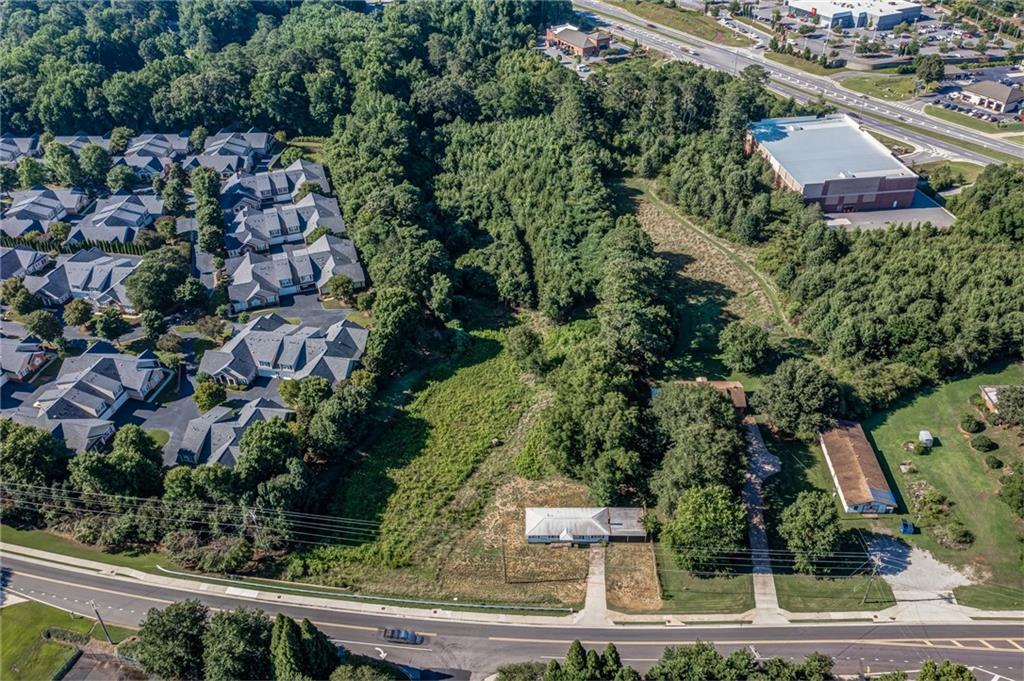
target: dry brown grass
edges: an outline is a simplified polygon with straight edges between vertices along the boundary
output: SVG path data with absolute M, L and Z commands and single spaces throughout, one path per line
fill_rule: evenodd
M 512 602 L 556 602 L 575 605 L 582 604 L 585 597 L 585 585 L 589 564 L 588 554 L 585 550 L 527 544 L 524 535 L 523 509 L 528 506 L 574 506 L 590 504 L 589 493 L 583 484 L 563 479 L 531 481 L 516 477 L 509 480 L 500 487 L 481 521 L 462 538 L 467 551 L 452 554 L 441 567 L 440 574 L 444 585 L 458 584 L 461 591 L 487 594 L 490 599 Z
M 724 302 L 724 312 L 732 317 L 751 319 L 770 319 L 773 315 L 772 305 L 760 284 L 750 272 L 722 253 L 711 241 L 695 230 L 679 221 L 648 200 L 646 196 L 641 196 L 638 201 L 636 214 L 641 226 L 653 240 L 657 252 L 667 260 L 677 276 L 686 280 L 686 287 L 691 290 L 712 289 L 717 287 L 702 287 L 701 282 L 710 282 L 727 290 L 729 294 Z
M 659 611 L 663 606 L 652 543 L 643 543 L 611 543 L 606 549 L 606 592 L 608 604 L 611 609 L 626 612 Z

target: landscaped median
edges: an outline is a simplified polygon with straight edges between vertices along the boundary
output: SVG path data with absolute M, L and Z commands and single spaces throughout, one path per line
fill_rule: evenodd
M 915 95 L 916 76 L 852 76 L 841 81 L 842 86 L 851 90 L 877 98 L 889 101 L 900 101 L 910 99 Z
M 927 115 L 952 123 L 987 133 L 1000 133 L 1024 130 L 1024 122 L 1016 121 L 1008 123 L 998 124 L 983 120 L 955 111 L 951 111 L 935 105 L 925 105 L 924 110 Z

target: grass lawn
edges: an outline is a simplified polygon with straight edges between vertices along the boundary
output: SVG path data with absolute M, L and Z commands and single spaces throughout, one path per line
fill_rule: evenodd
M 137 569 L 149 572 L 156 572 L 156 564 L 169 568 L 177 567 L 169 557 L 161 553 L 112 554 L 103 552 L 97 548 L 79 543 L 42 530 L 21 530 L 5 525 L 0 525 L 0 541 L 28 548 L 71 556 L 77 558 Z
M 160 449 L 169 442 L 170 434 L 168 431 L 159 429 L 150 429 L 146 431 L 155 442 Z
M 677 567 L 668 551 L 656 546 L 656 556 L 663 603 L 662 612 L 676 614 L 730 614 L 746 612 L 755 606 L 752 575 L 748 573 L 731 576 L 709 577 L 700 577 Z
M 916 76 L 908 76 L 891 77 L 887 76 L 852 76 L 841 81 L 842 86 L 869 96 L 890 101 L 897 101 L 911 99 L 914 95 Z
M 962 113 L 945 109 L 939 106 L 927 105 L 923 108 L 926 114 L 952 123 L 961 125 L 981 132 L 994 133 L 1024 130 L 1024 122 L 1019 121 L 1001 125 L 978 119 Z
M 969 402 L 981 384 L 1024 383 L 1024 365 L 1013 364 L 942 385 L 908 400 L 889 411 L 875 415 L 863 424 L 894 480 L 905 511 L 912 483 L 916 480 L 926 481 L 953 502 L 952 513 L 976 538 L 967 550 L 957 550 L 941 546 L 927 527 L 908 540 L 934 553 L 938 559 L 966 569 L 984 580 L 984 584 L 959 588 L 956 593 L 960 603 L 995 608 L 1024 608 L 1024 575 L 1020 560 L 1020 542 L 1024 532 L 1024 522 L 1013 514 L 1007 505 L 996 497 L 1002 472 L 989 470 L 984 462 L 984 456 L 973 451 L 958 428 L 960 416 L 966 413 L 982 416 Z M 1000 446 L 993 454 L 1009 465 L 1024 465 L 1024 446 L 1019 430 L 989 427 L 983 432 Z M 929 429 L 939 443 L 928 456 L 913 456 L 904 449 L 903 443 L 914 439 L 921 429 Z M 917 470 L 917 474 L 900 472 L 899 464 L 910 459 Z M 901 516 L 896 516 L 875 522 L 894 530 Z
M 890 587 L 880 578 L 857 577 L 853 578 L 819 578 L 814 576 L 790 574 L 775 574 L 776 590 L 780 607 L 793 612 L 813 612 L 830 611 L 841 612 L 866 610 L 873 611 L 883 609 L 896 604 Z
M 693 35 L 699 38 L 729 46 L 745 47 L 752 45 L 753 41 L 721 25 L 713 18 L 696 11 L 656 4 L 643 0 L 634 1 L 622 0 L 608 0 L 609 3 L 652 22 Z
M 927 175 L 933 172 L 943 166 L 948 166 L 955 172 L 960 173 L 964 178 L 963 184 L 971 184 L 975 182 L 977 178 L 984 170 L 984 166 L 975 163 L 963 161 L 933 161 L 928 163 L 918 164 L 913 167 L 919 174 L 923 173 Z
M 780 607 L 793 612 L 877 610 L 895 604 L 891 589 L 883 580 L 858 573 L 845 575 L 819 576 L 792 574 L 783 567 L 777 565 L 774 577 Z M 772 548 L 785 549 L 785 544 L 776 531 L 781 511 L 794 500 L 800 492 L 815 490 L 832 493 L 834 489 L 824 456 L 818 447 L 795 440 L 787 440 L 771 437 L 766 429 L 762 429 L 768 448 L 782 460 L 782 472 L 768 480 L 766 488 L 767 503 L 766 516 Z M 852 534 L 867 525 L 860 517 L 841 512 L 842 524 L 849 532 L 848 544 L 857 540 Z M 852 561 L 850 567 L 851 573 L 862 561 Z M 869 592 L 867 600 L 862 603 L 865 591 Z M 843 552 L 853 548 L 844 546 Z
M 172 326 L 172 330 L 176 333 L 180 335 L 182 334 L 197 333 L 198 331 L 197 327 L 193 324 L 184 324 L 180 325 Z
M 1024 146 L 1024 135 L 1016 135 L 1012 136 L 1008 136 L 1003 138 L 1013 143 Z
M 763 53 L 766 58 L 775 62 L 816 75 L 827 76 L 844 71 L 846 67 L 831 68 L 827 68 L 816 62 L 809 61 L 795 55 L 764 50 Z
M 909 143 L 899 140 L 869 129 L 868 133 L 887 147 L 890 151 L 899 156 L 909 154 L 916 151 L 916 147 Z
M 4 632 L 0 642 L 0 679 L 34 681 L 53 678 L 74 655 L 74 647 L 42 639 L 41 633 L 49 627 L 57 627 L 81 633 L 91 633 L 94 638 L 103 639 L 102 628 L 93 620 L 32 601 L 8 606 L 0 609 L 0 628 Z M 118 627 L 108 626 L 112 638 L 116 643 L 134 634 L 133 630 Z

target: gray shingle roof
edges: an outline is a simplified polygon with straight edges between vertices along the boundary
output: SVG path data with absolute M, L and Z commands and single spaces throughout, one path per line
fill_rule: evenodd
M 284 252 L 268 255 L 252 253 L 229 259 L 225 266 L 232 283 L 228 287 L 229 298 L 232 302 L 241 303 L 247 302 L 256 297 L 279 296 L 282 288 L 314 283 L 317 288 L 322 288 L 333 275 L 342 274 L 348 276 L 357 288 L 365 286 L 365 274 L 358 260 L 354 245 L 350 240 L 329 234 L 322 236 L 307 247 L 288 247 Z
M 0 247 L 0 280 L 14 277 L 21 278 L 46 266 L 51 261 L 48 256 L 26 246 L 19 245 L 14 247 Z
M 79 450 L 87 448 L 93 437 L 110 429 L 112 425 L 110 420 L 122 398 L 148 399 L 170 374 L 169 370 L 161 366 L 154 355 L 148 351 L 136 356 L 119 353 L 108 343 L 98 341 L 79 356 L 66 359 L 54 380 L 45 384 L 25 400 L 15 415 L 18 420 L 45 428 L 64 438 L 69 448 Z
M 189 422 L 176 455 L 175 463 L 198 465 L 203 464 L 218 464 L 233 468 L 238 457 L 240 440 L 243 433 L 252 423 L 278 418 L 286 420 L 293 416 L 293 411 L 274 401 L 266 398 L 258 398 L 247 403 L 237 410 L 222 406 L 217 407 Z
M 137 232 L 151 225 L 163 212 L 163 202 L 160 197 L 148 194 L 119 193 L 97 202 L 96 208 L 72 229 L 69 241 L 114 241 L 124 243 L 133 241 Z
M 264 375 L 298 379 L 311 375 L 320 375 L 333 382 L 348 378 L 363 352 L 368 334 L 366 329 L 344 318 L 326 328 L 291 325 L 277 314 L 261 315 L 252 320 L 220 349 L 205 352 L 198 369 L 216 378 L 231 377 L 240 382 L 250 382 L 261 370 Z
M 125 279 L 133 273 L 142 259 L 137 257 L 108 255 L 98 249 L 93 248 L 78 251 L 70 256 L 66 255 L 59 256 L 56 267 L 42 276 L 26 276 L 24 282 L 29 291 L 40 294 L 48 304 L 61 304 L 72 297 L 86 298 L 95 304 L 102 306 L 114 304 L 129 310 L 130 306 L 124 286 Z
M 345 234 L 345 226 L 336 200 L 311 192 L 298 202 L 291 204 L 276 205 L 262 210 L 243 209 L 237 213 L 228 228 L 225 240 L 228 252 L 236 252 L 242 249 L 258 251 L 266 251 L 271 244 L 286 241 L 300 241 L 307 235 L 321 226 L 326 227 L 336 234 L 341 235 Z

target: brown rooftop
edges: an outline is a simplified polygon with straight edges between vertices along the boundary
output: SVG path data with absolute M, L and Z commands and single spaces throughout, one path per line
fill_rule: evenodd
M 895 508 L 897 504 L 879 463 L 875 452 L 859 423 L 844 421 L 838 421 L 836 426 L 820 434 L 820 442 L 832 470 L 846 507 L 875 503 Z
M 732 401 L 733 405 L 737 410 L 744 411 L 747 409 L 747 402 L 745 390 L 742 383 L 736 381 L 716 380 L 710 380 L 705 377 L 699 377 L 693 381 L 682 381 L 686 384 L 697 385 L 708 385 L 725 394 Z

